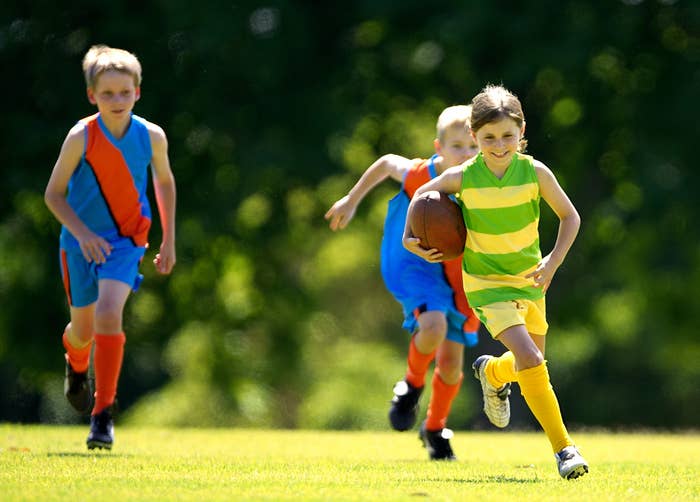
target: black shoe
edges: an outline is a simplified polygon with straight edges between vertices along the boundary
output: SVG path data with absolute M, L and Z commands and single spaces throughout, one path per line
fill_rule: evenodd
M 65 368 L 64 391 L 64 395 L 75 410 L 82 414 L 88 413 L 93 403 L 93 398 L 88 379 L 88 375 L 87 371 L 82 373 L 75 372 L 66 358 Z
M 111 450 L 114 439 L 114 427 L 112 413 L 112 406 L 108 406 L 96 415 L 92 415 L 90 421 L 90 431 L 87 440 L 87 447 L 91 450 L 97 448 Z
M 398 431 L 405 431 L 410 429 L 415 425 L 419 406 L 418 402 L 424 387 L 416 388 L 404 380 L 396 383 L 393 390 L 394 395 L 389 413 L 389 419 L 393 428 Z
M 428 452 L 431 460 L 440 460 L 453 461 L 457 460 L 450 445 L 449 439 L 453 436 L 453 431 L 447 428 L 437 431 L 429 431 L 425 429 L 425 420 L 421 426 L 419 432 L 419 438 Z

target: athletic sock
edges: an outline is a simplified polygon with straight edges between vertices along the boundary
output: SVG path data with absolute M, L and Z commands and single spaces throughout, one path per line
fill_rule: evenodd
M 540 365 L 517 372 L 517 380 L 521 388 L 521 392 L 533 414 L 541 425 L 550 442 L 555 453 L 567 446 L 574 445 L 563 422 L 557 399 L 552 387 L 545 360 Z
M 499 388 L 508 383 L 517 381 L 517 375 L 515 369 L 515 359 L 513 353 L 508 351 L 498 357 L 495 357 L 489 360 L 485 370 L 487 379 L 494 387 Z
M 422 388 L 425 384 L 425 377 L 429 366 L 435 356 L 436 351 L 434 351 L 429 354 L 424 354 L 420 352 L 415 345 L 415 334 L 411 339 L 407 363 L 406 381 L 415 388 Z
M 463 378 L 462 373 L 458 382 L 454 384 L 450 385 L 444 382 L 440 375 L 439 369 L 435 367 L 432 380 L 432 392 L 427 414 L 426 426 L 426 430 L 431 431 L 437 431 L 445 428 L 452 403 L 460 388 Z
M 117 334 L 95 334 L 95 341 L 94 367 L 95 373 L 95 404 L 91 415 L 95 415 L 114 402 L 116 396 L 117 386 L 123 358 L 125 339 L 124 333 Z
M 65 332 L 64 331 L 62 338 L 63 345 L 66 351 L 66 359 L 75 373 L 84 373 L 87 371 L 89 363 L 89 359 L 92 346 L 92 340 L 86 346 L 79 348 L 74 347 L 70 342 Z

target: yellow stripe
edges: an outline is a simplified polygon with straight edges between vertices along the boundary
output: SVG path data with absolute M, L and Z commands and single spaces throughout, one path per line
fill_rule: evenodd
M 466 248 L 478 253 L 493 254 L 501 254 L 518 252 L 531 245 L 538 237 L 538 222 L 536 221 L 518 231 L 497 235 L 480 233 L 472 230 L 468 231 L 465 246 Z
M 534 285 L 534 280 L 531 278 L 524 278 L 523 276 L 535 270 L 537 265 L 523 272 L 523 274 L 518 276 L 510 275 L 471 275 L 463 271 L 463 286 L 466 293 L 488 289 L 500 288 L 505 287 L 521 288 Z
M 537 183 L 528 183 L 528 184 L 516 186 L 473 188 L 465 188 L 461 193 L 462 200 L 465 201 L 466 205 L 469 209 L 485 209 L 509 207 L 520 205 L 531 201 L 537 198 L 538 191 L 538 187 Z

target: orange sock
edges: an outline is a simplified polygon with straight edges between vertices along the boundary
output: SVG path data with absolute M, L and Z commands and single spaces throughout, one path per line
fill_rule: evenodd
M 411 339 L 408 358 L 408 366 L 406 376 L 406 381 L 414 387 L 419 388 L 423 387 L 425 384 L 425 376 L 429 366 L 435 356 L 436 350 L 429 354 L 421 354 L 415 345 L 415 334 Z
M 109 334 L 95 334 L 95 341 L 94 367 L 95 373 L 95 404 L 91 415 L 96 415 L 106 407 L 111 405 L 114 401 L 123 358 L 125 339 L 124 333 L 113 335 Z
M 517 377 L 515 369 L 515 362 L 514 355 L 509 350 L 503 354 L 490 360 L 487 365 L 485 371 L 488 381 L 498 389 L 507 383 L 517 381 Z
M 452 403 L 460 388 L 463 379 L 463 375 L 460 376 L 460 380 L 456 383 L 451 385 L 446 384 L 440 376 L 438 368 L 435 368 L 432 381 L 432 393 L 427 414 L 426 426 L 426 430 L 433 431 L 437 431 L 445 428 Z
M 92 346 L 92 340 L 84 347 L 80 348 L 76 348 L 71 345 L 67 337 L 65 331 L 62 337 L 63 345 L 66 351 L 66 358 L 73 370 L 78 373 L 84 373 L 87 371 L 89 363 L 89 359 Z

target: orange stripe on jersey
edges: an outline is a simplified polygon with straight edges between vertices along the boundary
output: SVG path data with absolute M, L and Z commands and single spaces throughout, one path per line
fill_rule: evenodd
M 468 301 L 464 292 L 462 276 L 462 254 L 458 257 L 447 261 L 442 261 L 443 270 L 447 280 L 454 292 L 454 298 L 455 304 L 458 310 L 467 317 L 463 325 L 463 331 L 467 333 L 472 333 L 478 331 L 480 322 L 469 305 Z
M 70 283 L 70 277 L 67 260 L 67 255 L 65 249 L 60 249 L 60 255 L 62 267 L 62 276 L 64 288 L 67 296 L 69 306 L 72 306 L 72 299 Z
M 139 194 L 128 166 L 121 152 L 104 134 L 100 129 L 96 114 L 83 120 L 87 128 L 87 142 L 85 158 L 95 174 L 99 187 L 112 217 L 119 231 L 120 235 L 131 238 L 136 246 L 146 246 L 151 222 L 150 218 L 143 215 Z
M 427 161 L 423 159 L 415 159 L 412 167 L 405 176 L 404 183 L 404 190 L 411 199 L 419 187 L 426 183 L 431 179 Z

